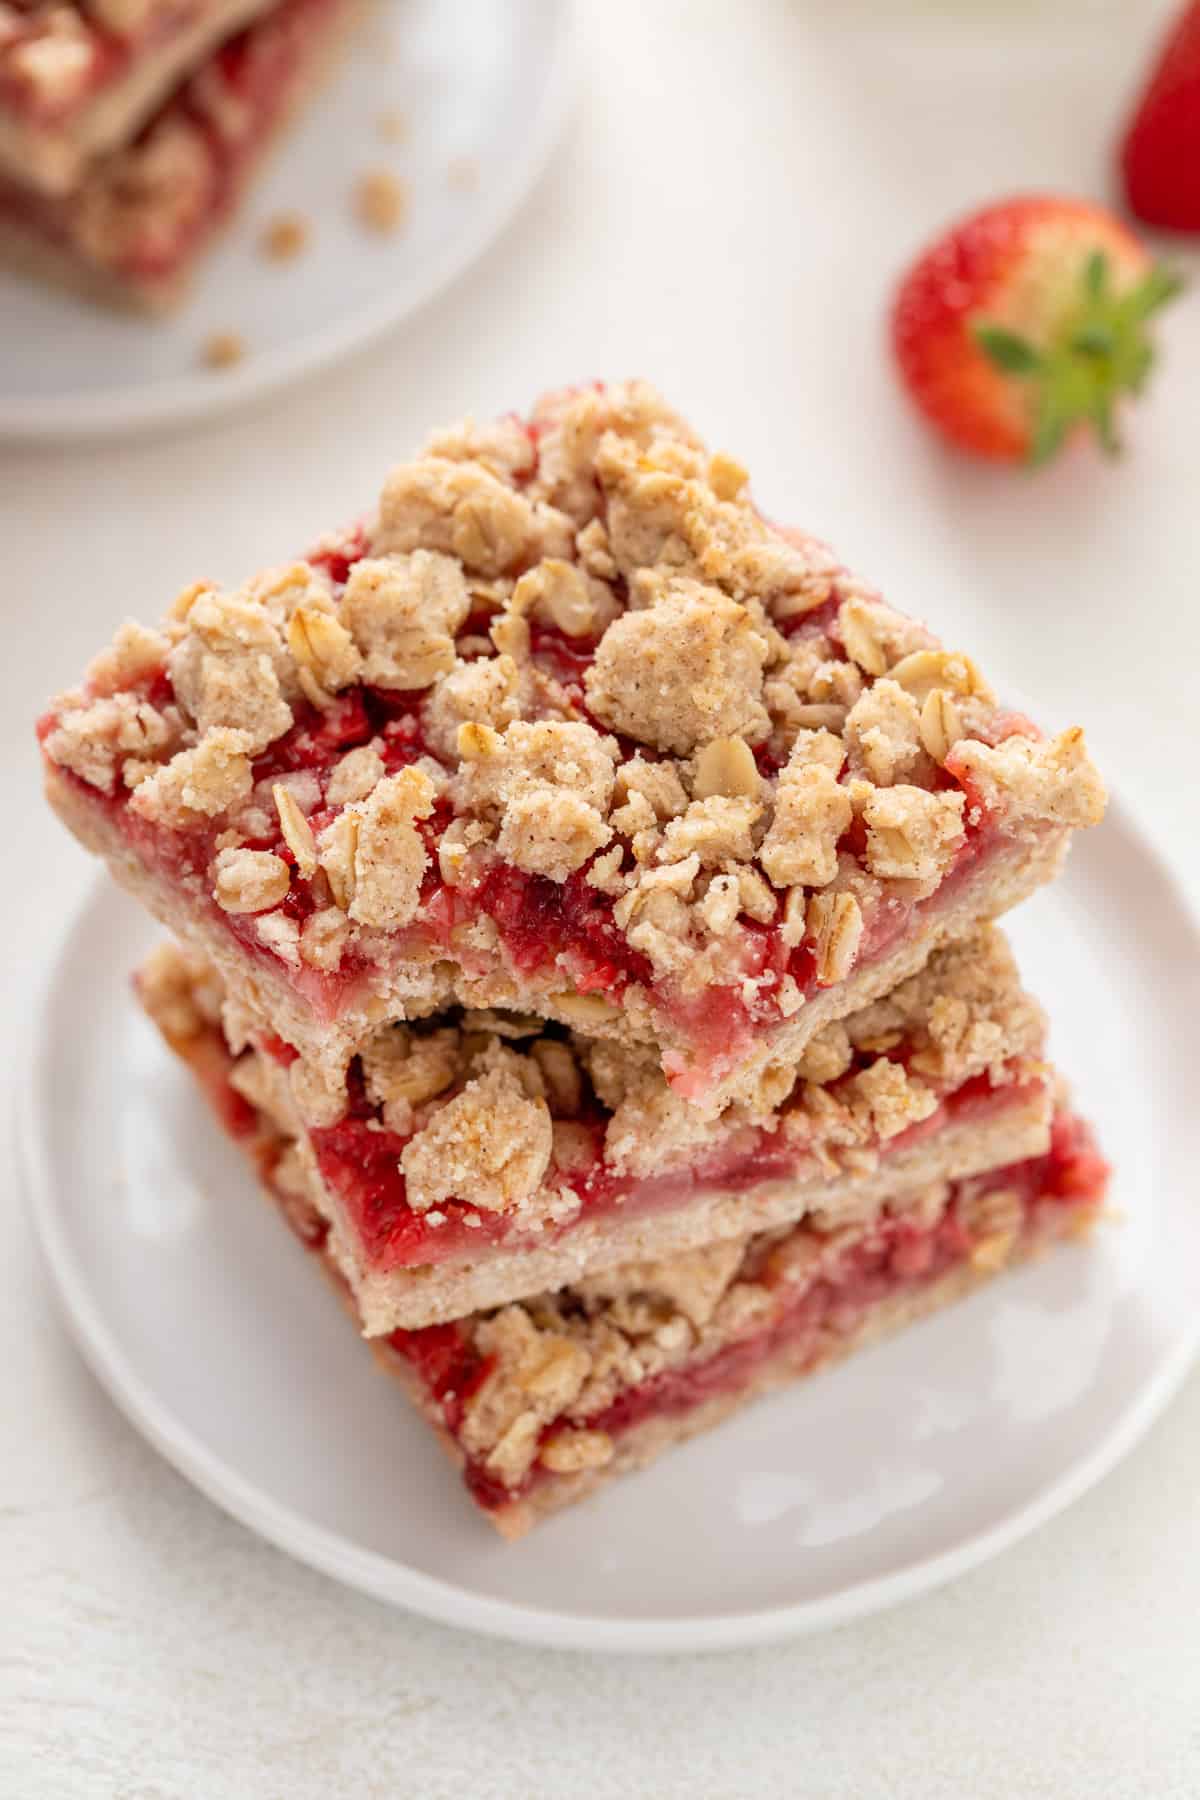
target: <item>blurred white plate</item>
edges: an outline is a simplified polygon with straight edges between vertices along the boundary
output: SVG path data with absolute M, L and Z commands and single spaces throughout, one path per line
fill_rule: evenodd
M 0 272 L 0 435 L 22 439 L 62 439 L 198 420 L 269 392 L 364 346 L 433 297 L 479 257 L 511 217 L 547 160 L 564 119 L 571 91 L 571 7 L 564 0 L 374 0 L 326 84 L 282 141 L 231 230 L 202 268 L 182 310 L 163 321 L 110 313 L 64 293 Z M 368 234 L 355 219 L 350 199 L 357 176 L 373 167 L 388 167 L 404 180 L 411 200 L 405 228 L 392 237 Z M 301 211 L 314 227 L 309 247 L 294 261 L 273 264 L 256 247 L 264 221 L 283 211 Z M 247 355 L 231 369 L 203 367 L 201 349 L 213 334 L 231 331 L 244 341 Z M 391 145 L 380 137 L 379 119 L 394 111 L 405 124 L 405 142 Z
M 609 1650 L 702 1649 L 766 1641 L 835 1624 L 932 1587 L 995 1554 L 1084 1492 L 1134 1444 L 1178 1385 L 1195 1353 L 1200 1322 L 1200 1110 L 1195 1106 L 1193 1040 L 1200 999 L 1197 931 L 1168 877 L 1126 817 L 1117 813 L 1078 844 L 1067 876 L 1016 916 L 1012 930 L 1030 984 L 1050 1006 L 1056 1052 L 1117 1167 L 1113 1201 L 1122 1216 L 1089 1247 L 1069 1247 L 886 1345 L 766 1402 L 508 1547 L 476 1515 L 430 1434 L 353 1334 L 337 1301 L 267 1205 L 178 1066 L 134 1007 L 127 976 L 154 931 L 117 892 L 96 888 L 84 904 L 56 962 L 38 1022 L 23 1134 L 28 1187 L 42 1243 L 79 1346 L 116 1401 L 165 1456 L 231 1514 L 302 1560 L 360 1589 L 444 1621 L 531 1642 Z

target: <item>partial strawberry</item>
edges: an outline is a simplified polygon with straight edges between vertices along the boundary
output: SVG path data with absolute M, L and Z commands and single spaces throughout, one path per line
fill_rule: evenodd
M 1107 451 L 1117 449 L 1114 408 L 1120 395 L 1140 392 L 1154 357 L 1146 323 L 1182 286 L 1177 275 L 1158 264 L 1120 220 L 1099 205 L 1053 196 L 1022 196 L 1004 201 L 967 217 L 928 248 L 904 278 L 894 301 L 891 323 L 893 347 L 904 380 L 918 406 L 949 440 L 981 456 L 1039 464 L 1049 459 L 1068 438 L 1090 427 Z
M 1168 34 L 1129 125 L 1119 153 L 1126 194 L 1133 213 L 1149 224 L 1183 232 L 1200 232 L 1200 3 L 1185 7 Z

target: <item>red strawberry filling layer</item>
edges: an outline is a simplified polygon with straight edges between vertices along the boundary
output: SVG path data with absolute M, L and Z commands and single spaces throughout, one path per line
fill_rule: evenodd
M 606 1158 L 604 1136 L 607 1117 L 595 1104 L 577 1121 L 590 1131 L 594 1155 L 587 1165 L 547 1176 L 547 1184 L 576 1197 L 579 1205 L 562 1222 L 533 1224 L 522 1215 L 483 1211 L 455 1198 L 440 1203 L 434 1216 L 411 1208 L 399 1159 L 409 1139 L 383 1129 L 365 1101 L 355 1100 L 347 1117 L 331 1128 L 309 1131 L 323 1180 L 336 1198 L 362 1259 L 375 1271 L 438 1263 L 465 1253 L 477 1256 L 489 1246 L 553 1243 L 581 1225 L 618 1212 L 625 1218 L 674 1210 L 713 1192 L 750 1190 L 765 1184 L 799 1179 L 814 1172 L 809 1146 L 782 1129 L 743 1128 L 699 1160 L 647 1178 L 618 1172 Z M 1027 1104 L 1040 1090 L 1040 1083 L 1026 1079 L 995 1087 L 984 1074 L 945 1096 L 936 1112 L 877 1147 L 883 1157 L 953 1124 L 982 1121 Z
M 923 1226 L 902 1215 L 881 1218 L 852 1243 L 821 1262 L 817 1274 L 796 1280 L 788 1239 L 766 1250 L 761 1265 L 746 1273 L 775 1293 L 776 1305 L 770 1320 L 712 1352 L 623 1390 L 608 1405 L 588 1416 L 557 1417 L 543 1428 L 542 1442 L 565 1428 L 602 1431 L 617 1439 L 652 1416 L 682 1416 L 712 1397 L 740 1392 L 772 1358 L 785 1355 L 796 1375 L 827 1351 L 831 1338 L 851 1335 L 875 1307 L 906 1293 L 914 1294 L 968 1260 L 981 1241 L 964 1221 L 964 1204 L 1001 1190 L 1020 1198 L 1022 1234 L 1066 1209 L 1085 1217 L 1102 1202 L 1109 1172 L 1086 1124 L 1072 1114 L 1058 1115 L 1047 1154 L 952 1185 L 947 1205 L 933 1226 Z M 391 1334 L 389 1348 L 413 1368 L 450 1434 L 459 1440 L 465 1408 L 490 1371 L 489 1362 L 474 1348 L 469 1321 Z M 506 1488 L 468 1455 L 463 1476 L 476 1502 L 486 1509 L 499 1508 L 531 1491 L 547 1474 L 536 1464 L 518 1488 Z

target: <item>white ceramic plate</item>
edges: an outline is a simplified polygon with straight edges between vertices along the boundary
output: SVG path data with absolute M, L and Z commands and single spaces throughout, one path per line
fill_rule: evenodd
M 1066 878 L 1015 916 L 1012 930 L 1029 982 L 1051 1007 L 1055 1050 L 1118 1168 L 1113 1201 L 1123 1216 L 1091 1247 L 1066 1249 L 896 1340 L 761 1405 L 509 1547 L 475 1515 L 432 1438 L 353 1334 L 337 1302 L 269 1208 L 130 996 L 127 975 L 154 931 L 115 891 L 97 889 L 82 908 L 53 970 L 38 1028 L 23 1135 L 29 1190 L 43 1246 L 80 1347 L 117 1402 L 164 1455 L 234 1516 L 301 1559 L 356 1587 L 445 1621 L 532 1642 L 615 1650 L 711 1648 L 766 1641 L 844 1621 L 935 1585 L 995 1554 L 1077 1497 L 1133 1445 L 1179 1383 L 1195 1351 L 1200 1315 L 1200 1211 L 1194 1202 L 1200 1133 L 1191 1050 L 1200 997 L 1197 932 L 1180 897 L 1128 820 L 1117 813 L 1078 843 Z
M 0 272 L 0 434 L 21 439 L 78 437 L 197 420 L 273 390 L 362 347 L 434 296 L 481 254 L 506 223 L 549 157 L 571 96 L 569 0 L 375 0 L 324 88 L 279 146 L 230 233 L 203 266 L 183 310 L 162 321 L 109 313 L 63 293 Z M 368 235 L 353 217 L 350 198 L 357 175 L 377 166 L 392 168 L 409 187 L 410 210 L 405 229 L 394 237 Z M 255 248 L 264 220 L 289 209 L 302 211 L 314 227 L 312 241 L 303 256 L 285 265 L 269 262 Z M 245 341 L 247 357 L 232 369 L 202 367 L 200 349 L 212 334 L 232 330 Z M 406 142 L 392 146 L 380 138 L 379 120 L 392 111 L 406 122 Z

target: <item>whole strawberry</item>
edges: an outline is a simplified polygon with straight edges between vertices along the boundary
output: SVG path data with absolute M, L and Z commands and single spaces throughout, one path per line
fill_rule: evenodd
M 1183 10 L 1169 33 L 1139 101 L 1121 147 L 1120 160 L 1128 202 L 1133 212 L 1149 224 L 1181 231 L 1200 231 L 1200 4 L 1191 4 Z
M 918 406 L 950 441 L 981 456 L 1039 464 L 1050 458 L 1069 437 L 1090 428 L 1109 452 L 1117 448 L 1114 412 L 1119 397 L 1140 391 L 1154 358 L 1146 322 L 1181 286 L 1177 276 L 1157 263 L 1118 218 L 1098 205 L 1056 196 L 1024 196 L 1002 201 L 966 218 L 928 248 L 904 278 L 895 297 L 891 321 L 893 348 L 904 380 Z

